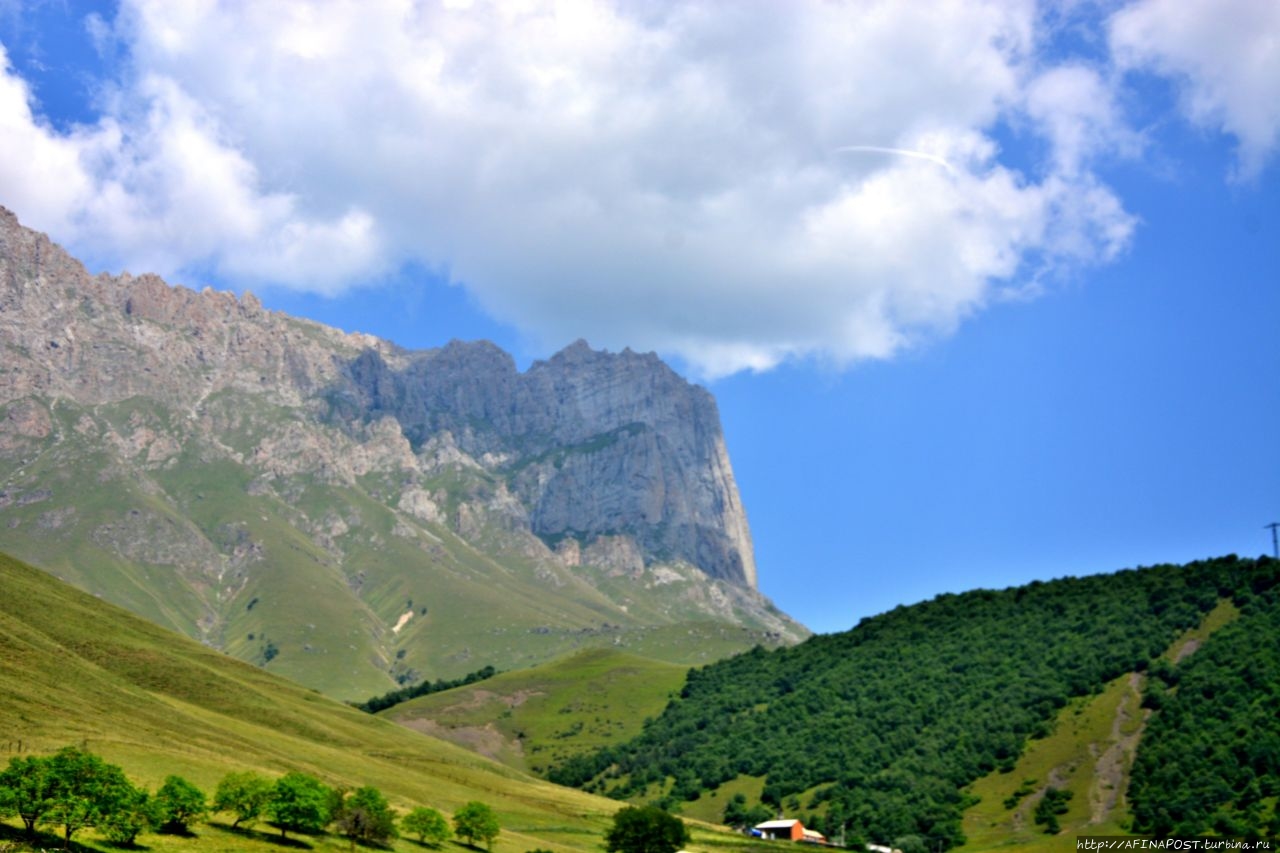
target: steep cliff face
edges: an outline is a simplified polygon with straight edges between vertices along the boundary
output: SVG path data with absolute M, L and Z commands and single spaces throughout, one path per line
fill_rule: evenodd
M 654 355 L 599 353 L 580 341 L 520 375 L 510 357 L 489 343 L 454 343 L 439 350 L 407 355 L 398 371 L 374 350 L 367 350 L 349 364 L 336 410 L 346 420 L 393 416 L 415 446 L 422 447 L 434 436 L 449 433 L 462 450 L 505 479 L 527 513 L 530 530 L 554 547 L 588 546 L 601 537 L 633 537 L 646 562 L 686 561 L 712 576 L 754 588 L 757 581 L 749 531 L 724 444 L 714 400 L 706 390 L 685 382 Z
M 582 341 L 521 373 L 509 355 L 489 343 L 457 343 L 421 353 L 265 310 L 254 297 L 171 287 L 155 276 L 93 276 L 55 244 L 0 210 L 0 547 L 207 642 L 322 687 L 352 696 L 427 673 L 446 676 L 488 663 L 515 665 L 584 644 L 654 644 L 692 624 L 715 626 L 721 650 L 795 639 L 806 633 L 757 595 L 750 537 L 710 394 L 680 378 L 653 355 L 596 353 Z M 700 660 L 701 628 L 671 647 L 668 658 Z

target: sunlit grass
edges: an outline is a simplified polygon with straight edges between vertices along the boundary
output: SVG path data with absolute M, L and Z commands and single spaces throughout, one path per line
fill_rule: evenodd
M 567 757 L 621 742 L 639 733 L 646 718 L 659 714 L 671 696 L 684 682 L 686 667 L 595 648 L 539 667 L 500 674 L 480 683 L 421 697 L 382 712 L 387 718 L 412 727 L 425 728 L 523 770 L 542 771 Z
M 180 774 L 210 794 L 227 772 L 252 770 L 274 777 L 292 769 L 312 773 L 334 787 L 378 786 L 401 814 L 421 804 L 449 814 L 469 799 L 487 802 L 498 814 L 504 830 L 493 848 L 499 853 L 518 853 L 539 847 L 556 851 L 597 850 L 617 802 L 545 783 L 450 744 L 366 714 L 149 623 L 0 554 L 0 762 L 20 753 L 46 754 L 68 744 L 80 745 L 123 767 L 132 781 L 155 790 L 166 775 Z M 215 824 L 198 827 L 196 840 L 144 834 L 140 844 L 154 851 L 276 850 L 275 841 L 255 833 L 233 833 Z M 325 838 L 309 842 L 317 849 L 346 846 L 345 841 Z M 421 848 L 403 839 L 396 849 L 407 853 Z M 83 842 L 104 850 L 89 830 Z M 737 837 L 727 834 L 722 839 L 733 848 Z

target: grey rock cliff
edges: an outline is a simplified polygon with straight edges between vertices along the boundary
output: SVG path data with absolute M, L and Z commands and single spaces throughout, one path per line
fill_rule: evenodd
M 596 352 L 582 341 L 521 373 L 510 356 L 486 341 L 412 352 L 385 341 L 265 310 L 254 296 L 170 286 L 153 275 L 92 275 L 65 251 L 0 207 L 0 548 L 213 645 L 340 695 L 355 697 L 419 673 L 454 677 L 480 664 L 527 665 L 588 643 L 666 649 L 670 659 L 702 663 L 708 654 L 800 639 L 807 633 L 758 594 L 751 541 L 711 394 L 679 377 L 652 354 Z
M 684 381 L 653 354 L 597 352 L 580 340 L 548 360 L 536 362 L 525 374 L 518 373 L 510 356 L 488 343 L 452 343 L 442 349 L 405 355 L 398 371 L 374 350 L 365 351 L 348 365 L 347 381 L 338 387 L 336 415 L 349 420 L 393 416 L 416 447 L 444 432 L 454 436 L 461 450 L 474 458 L 489 458 L 492 470 L 504 477 L 526 510 L 531 530 L 553 546 L 568 536 L 587 546 L 601 535 L 633 536 L 648 561 L 684 560 L 714 577 L 755 588 L 756 574 L 749 531 L 724 444 L 714 398 L 704 389 Z
M 523 509 L 530 530 L 553 546 L 568 536 L 586 546 L 603 535 L 633 537 L 648 562 L 686 561 L 716 578 L 755 588 L 756 574 L 749 530 L 723 440 L 715 401 L 705 389 L 686 382 L 653 354 L 597 352 L 582 340 L 520 374 L 510 356 L 488 342 L 452 343 L 440 349 L 407 353 L 389 343 L 264 311 L 254 297 L 173 287 L 154 276 L 93 276 L 45 236 L 21 227 L 11 212 L 0 212 L 0 330 L 13 368 L 0 372 L 0 403 L 36 392 L 91 403 L 115 402 L 138 396 L 156 397 L 199 416 L 203 400 L 226 391 L 252 393 L 353 425 L 367 425 L 389 415 L 415 451 L 442 435 L 450 435 L 459 450 L 505 481 Z M 348 460 L 331 459 L 327 468 L 348 469 Z

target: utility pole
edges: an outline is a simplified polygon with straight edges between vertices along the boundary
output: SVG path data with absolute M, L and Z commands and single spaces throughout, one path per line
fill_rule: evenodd
M 1264 529 L 1270 529 L 1272 534 L 1273 542 L 1273 555 L 1280 560 L 1280 536 L 1277 531 L 1280 529 L 1280 522 L 1274 522 L 1264 526 Z

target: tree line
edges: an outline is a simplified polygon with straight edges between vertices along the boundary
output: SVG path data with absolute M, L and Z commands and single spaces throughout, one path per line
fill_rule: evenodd
M 455 836 L 473 848 L 482 842 L 489 850 L 500 833 L 500 822 L 491 807 L 477 800 L 466 803 L 453 814 L 451 823 L 438 810 L 419 806 L 399 818 L 378 789 L 369 785 L 352 790 L 328 786 L 315 776 L 294 770 L 274 780 L 253 771 L 227 773 L 218 784 L 211 800 L 190 781 L 171 774 L 154 794 L 131 784 L 122 769 L 83 749 L 68 745 L 50 756 L 14 757 L 0 774 L 0 818 L 20 817 L 29 837 L 34 838 L 39 827 L 51 827 L 62 833 L 67 848 L 76 833 L 91 826 L 117 846 L 134 846 L 139 835 L 147 831 L 188 834 L 192 825 L 215 811 L 233 816 L 232 829 L 246 828 L 266 816 L 286 839 L 289 833 L 315 835 L 331 826 L 353 842 L 386 847 L 402 833 L 417 837 L 421 843 L 436 846 Z M 620 808 L 604 837 L 606 853 L 675 853 L 691 840 L 683 821 L 658 807 L 648 806 Z
M 357 709 L 373 714 L 418 697 L 471 684 L 491 678 L 498 672 L 491 664 L 458 679 L 447 680 L 439 679 L 434 682 L 423 681 L 414 685 L 390 691 L 377 697 L 373 697 L 361 703 L 352 703 Z
M 233 815 L 232 829 L 246 828 L 265 816 L 286 839 L 289 833 L 318 834 L 331 827 L 354 842 L 386 846 L 402 833 L 436 846 L 454 836 L 473 846 L 483 843 L 490 848 L 501 830 L 497 816 L 488 805 L 474 800 L 461 807 L 448 822 L 438 810 L 419 806 L 400 818 L 377 787 L 367 786 L 351 789 L 328 786 L 315 776 L 294 770 L 274 780 L 252 771 L 228 773 L 219 783 L 211 799 L 195 785 L 179 776 L 170 775 L 155 792 L 133 785 L 119 767 L 82 748 L 68 745 L 49 756 L 14 757 L 0 774 L 0 818 L 18 817 L 31 838 L 42 827 L 58 832 L 68 847 L 76 832 L 92 827 L 110 842 L 131 847 L 143 832 L 188 834 L 192 825 L 216 811 Z
M 1012 770 L 1028 739 L 1048 735 L 1056 713 L 1072 697 L 1089 695 L 1126 672 L 1147 670 L 1181 632 L 1195 625 L 1224 597 L 1243 605 L 1274 588 L 1280 578 L 1280 562 L 1266 558 L 1243 560 L 1233 556 L 1181 566 L 1169 565 L 952 595 L 866 619 L 850 632 L 816 637 L 793 648 L 754 651 L 691 671 L 680 695 L 633 741 L 567 760 L 549 773 L 550 780 L 621 798 L 652 798 L 672 809 L 741 776 L 764 777 L 760 805 L 796 817 L 830 835 L 882 843 L 906 850 L 947 848 L 962 843 L 961 814 L 973 802 L 965 787 L 990 772 Z M 1217 764 L 1240 758 L 1251 768 L 1251 797 L 1265 813 L 1275 786 L 1259 778 L 1274 766 L 1272 740 L 1229 748 Z M 1275 725 L 1274 704 L 1254 701 L 1261 695 L 1242 683 L 1236 732 L 1253 732 L 1263 714 Z M 733 802 L 735 819 L 745 819 L 753 804 Z M 1254 667 L 1255 683 L 1273 672 Z M 1204 796 L 1191 790 L 1184 802 Z M 1227 659 L 1249 658 L 1231 651 Z

